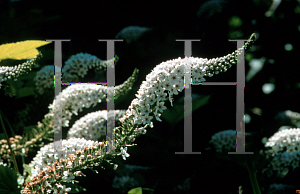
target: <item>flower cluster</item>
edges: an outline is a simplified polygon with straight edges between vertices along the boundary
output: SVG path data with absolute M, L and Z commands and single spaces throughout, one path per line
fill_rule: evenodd
M 1 141 L 0 139 L 0 154 L 2 158 L 8 160 L 6 161 L 11 162 L 11 149 L 10 151 L 8 143 L 6 139 L 2 139 Z M 14 136 L 16 137 L 10 137 L 9 140 L 10 145 L 13 150 L 19 149 L 20 151 L 21 145 L 19 143 L 20 140 L 22 140 L 22 136 L 18 135 Z M 14 155 L 27 154 L 29 149 L 28 148 L 24 150 L 24 153 L 23 153 L 19 151 L 14 151 Z
M 45 167 L 50 165 L 51 166 L 53 162 L 57 161 L 60 161 L 60 159 L 65 159 L 70 154 L 77 154 L 86 147 L 96 146 L 100 143 L 97 141 L 87 140 L 83 138 L 71 138 L 67 140 L 62 140 L 61 144 L 62 146 L 62 150 L 56 150 L 55 145 L 60 143 L 61 142 L 57 142 L 51 143 L 46 145 L 41 148 L 33 159 L 29 166 L 33 167 L 32 172 L 32 177 L 34 177 L 38 175 L 41 169 L 42 171 Z M 80 156 L 78 160 L 79 165 L 81 162 L 80 157 L 86 157 L 80 155 Z M 57 165 L 62 165 L 61 161 Z M 100 153 L 99 153 L 95 155 L 100 155 Z M 73 163 L 68 163 L 71 164 Z
M 19 76 L 25 73 L 28 73 L 28 69 L 30 71 L 33 66 L 35 65 L 37 60 L 41 57 L 41 53 L 39 52 L 37 56 L 36 55 L 33 59 L 29 59 L 28 61 L 21 64 L 17 65 L 13 67 L 3 66 L 0 67 L 0 88 L 2 87 L 1 82 L 6 81 L 10 79 L 14 79 L 16 81 Z
M 116 124 L 117 127 L 121 124 L 119 120 L 125 113 L 125 110 L 116 110 L 107 112 L 106 110 L 101 110 L 103 111 L 98 111 L 91 113 L 88 114 L 76 121 L 74 125 L 69 129 L 68 134 L 68 138 L 82 137 L 88 140 L 95 140 L 93 141 L 99 140 L 100 137 L 106 135 L 107 125 L 106 127 L 108 118 L 115 118 Z M 113 128 L 109 126 L 108 129 L 109 129 Z
M 33 128 L 31 132 L 24 134 L 23 136 L 17 135 L 14 137 L 10 137 L 9 141 L 10 141 L 12 151 L 13 150 L 13 155 L 24 155 L 26 156 L 29 150 L 29 148 L 45 139 L 51 140 L 50 135 L 53 137 L 53 129 L 54 123 L 53 118 L 50 114 L 46 114 L 43 119 L 42 122 L 37 122 L 37 127 Z M 8 144 L 8 143 L 6 139 L 2 139 L 1 141 L 0 139 L 0 157 L 6 159 L 10 162 L 11 155 L 10 157 L 11 151 Z
M 54 86 L 54 66 L 52 65 L 46 65 L 48 66 L 44 66 L 41 70 L 37 72 L 35 79 L 35 83 L 38 93 L 43 94 L 44 92 L 44 88 L 50 88 Z
M 57 132 L 60 121 L 64 127 L 69 126 L 69 121 L 71 118 L 72 114 L 78 115 L 78 111 L 82 111 L 82 108 L 89 108 L 91 105 L 96 106 L 96 104 L 101 102 L 105 98 L 108 102 L 107 96 L 115 95 L 115 99 L 124 94 L 129 90 L 130 90 L 136 78 L 138 71 L 136 68 L 131 77 L 130 77 L 122 84 L 115 87 L 110 87 L 88 83 L 73 84 L 69 86 L 65 89 L 56 97 L 51 105 L 49 105 L 50 113 L 54 118 L 54 127 Z M 62 110 L 56 109 L 55 107 L 56 105 L 60 106 Z M 58 116 L 61 111 L 61 117 Z
M 115 62 L 117 62 L 118 58 L 116 57 L 112 59 L 105 61 L 107 60 L 102 60 L 94 56 L 87 53 L 79 53 L 75 55 L 73 55 L 66 61 L 62 71 L 63 72 L 63 76 L 66 74 L 72 74 L 74 73 L 78 75 L 79 76 L 84 77 L 87 73 L 88 69 L 90 69 L 94 68 L 97 70 L 104 69 L 104 70 L 108 67 L 114 67 Z
M 267 156 L 267 158 L 271 156 L 273 157 L 270 164 L 267 167 L 264 171 L 270 177 L 273 173 L 273 171 L 277 171 L 277 176 L 282 177 L 284 177 L 288 172 L 291 166 L 293 170 L 298 167 L 299 167 L 300 157 L 300 128 L 291 128 L 289 129 L 285 129 L 281 130 L 276 133 L 271 137 L 268 140 L 265 144 L 265 148 L 266 147 L 272 148 L 264 152 Z
M 106 66 L 113 67 L 115 61 L 117 60 L 113 58 L 113 59 L 107 60 L 107 61 L 99 59 L 95 56 L 85 53 L 79 53 L 75 55 L 72 55 L 65 63 L 65 64 L 62 69 L 62 80 L 64 83 L 69 82 L 73 82 L 78 81 L 78 76 L 84 77 L 87 73 L 88 70 L 93 68 L 96 69 L 105 69 L 108 67 Z M 41 70 L 37 72 L 37 74 L 35 78 L 35 82 L 38 93 L 43 94 L 44 92 L 44 88 L 50 88 L 54 86 L 54 65 L 46 65 L 48 66 L 44 66 Z
M 210 144 L 212 144 L 212 145 L 217 153 L 226 153 L 230 151 L 235 151 L 236 149 L 236 138 L 244 138 L 240 135 L 243 133 L 238 132 L 235 130 L 224 130 L 226 131 L 221 131 L 215 134 L 211 137 Z M 245 136 L 249 136 L 251 134 L 246 132 L 245 135 Z
M 283 178 L 289 171 L 292 166 L 292 170 L 293 170 L 298 167 L 299 167 L 300 157 L 300 152 L 297 152 L 293 154 L 291 154 L 287 152 L 283 152 L 283 153 L 278 154 L 273 158 L 272 159 L 270 163 L 263 171 L 263 173 L 266 173 L 269 177 L 273 175 L 275 171 L 276 173 L 277 171 L 277 176 L 281 178 Z
M 252 34 L 250 38 L 241 49 L 240 48 L 234 52 L 223 57 L 211 59 L 201 58 L 187 57 L 183 59 L 180 58 L 167 61 L 161 63 L 154 68 L 151 73 L 147 75 L 146 80 L 142 82 L 135 99 L 131 103 L 125 115 L 119 120 L 123 121 L 123 126 L 116 131 L 116 143 L 120 146 L 128 144 L 127 139 L 121 137 L 121 133 L 132 135 L 133 139 L 142 130 L 145 134 L 145 128 L 139 128 L 140 124 L 153 126 L 151 120 L 155 117 L 157 121 L 161 121 L 160 116 L 164 109 L 165 111 L 164 101 L 168 99 L 172 106 L 172 95 L 178 95 L 185 87 L 189 89 L 189 83 L 185 84 L 186 71 L 191 71 L 191 82 L 202 82 L 206 81 L 204 77 L 207 76 L 211 77 L 220 72 L 226 72 L 228 68 L 237 63 L 238 58 L 243 51 L 243 49 L 248 50 L 252 44 L 256 34 Z M 125 125 L 133 125 L 134 130 L 130 130 Z
M 34 169 L 32 171 L 32 181 L 28 183 L 25 183 L 25 187 L 20 193 L 27 194 L 38 191 L 40 193 L 60 193 L 67 194 L 70 190 L 70 188 L 67 188 L 60 183 L 61 181 L 69 183 L 74 181 L 75 176 L 79 176 L 83 175 L 80 170 L 82 166 L 86 167 L 90 166 L 86 162 L 92 159 L 95 161 L 91 164 L 97 166 L 103 158 L 104 154 L 104 143 L 95 141 L 81 139 L 79 138 L 73 138 L 62 141 L 62 151 L 60 152 L 55 150 L 56 143 L 51 143 L 41 148 L 37 155 L 30 164 Z
M 133 100 L 127 111 L 125 116 L 121 119 L 131 118 L 134 120 L 134 124 L 141 124 L 145 125 L 146 124 L 150 125 L 152 120 L 153 116 L 159 121 L 161 121 L 160 117 L 161 113 L 167 108 L 164 105 L 164 101 L 166 100 L 168 95 L 169 100 L 172 105 L 172 97 L 174 94 L 176 95 L 184 89 L 184 87 L 189 87 L 189 85 L 184 86 L 185 67 L 193 70 L 193 79 L 198 81 L 199 80 L 205 81 L 202 79 L 206 72 L 206 60 L 199 58 L 193 58 L 183 59 L 179 58 L 177 59 L 168 61 L 160 64 L 155 67 L 150 74 L 147 75 L 146 80 L 142 84 L 136 95 L 137 98 Z
M 276 133 L 271 137 L 268 140 L 265 144 L 265 147 L 269 147 L 272 149 L 267 152 L 267 153 L 272 154 L 270 155 L 274 156 L 279 152 L 285 151 L 291 153 L 291 154 L 296 153 L 300 151 L 300 128 L 289 128 L 291 129 L 287 129 L 279 131 Z
M 155 117 L 157 121 L 161 121 L 160 117 L 162 112 L 166 109 L 165 101 L 169 100 L 172 106 L 172 98 L 174 94 L 176 95 L 184 89 L 189 87 L 190 82 L 204 82 L 206 75 L 210 77 L 220 72 L 224 72 L 233 65 L 237 63 L 238 57 L 244 49 L 248 49 L 255 35 L 252 35 L 249 40 L 243 47 L 224 57 L 217 58 L 208 60 L 208 59 L 189 57 L 183 59 L 179 58 L 163 62 L 155 67 L 142 84 L 135 99 L 131 103 L 127 111 L 120 114 L 117 118 L 123 116 L 119 119 L 122 125 L 114 129 L 115 135 L 115 144 L 107 141 L 108 147 L 104 147 L 104 143 L 85 139 L 95 138 L 100 135 L 104 135 L 104 129 L 102 124 L 108 119 L 103 115 L 107 115 L 107 112 L 98 111 L 87 115 L 74 124 L 68 135 L 70 139 L 62 140 L 62 151 L 57 151 L 56 145 L 60 142 L 51 143 L 41 148 L 37 155 L 30 164 L 32 168 L 32 181 L 26 184 L 21 193 L 30 193 L 33 191 L 41 193 L 65 193 L 70 190 L 61 184 L 61 182 L 74 182 L 75 176 L 81 174 L 80 170 L 94 165 L 101 165 L 100 162 L 105 161 L 110 162 L 108 158 L 117 155 L 122 155 L 124 160 L 131 155 L 127 154 L 127 149 L 139 134 L 146 134 L 146 127 L 153 127 L 151 120 Z M 49 113 L 47 116 L 51 122 L 55 131 L 60 128 L 59 125 L 67 127 L 71 118 L 72 114 L 76 114 L 84 108 L 88 108 L 95 105 L 110 96 L 114 95 L 116 98 L 128 91 L 132 86 L 138 72 L 136 69 L 132 76 L 121 85 L 112 88 L 94 84 L 73 84 L 65 89 L 57 96 L 49 107 Z M 82 53 L 72 57 L 67 61 L 63 71 L 66 75 L 73 73 L 83 77 L 87 72 L 88 68 L 95 67 L 101 68 L 100 61 L 96 58 L 90 55 Z M 72 135 L 79 135 L 87 138 L 71 138 Z M 229 133 L 231 137 L 227 140 L 235 140 L 232 132 Z M 117 154 L 110 152 L 115 149 L 122 152 Z M 113 64 L 113 61 L 104 63 L 107 65 Z M 212 144 L 216 142 L 218 138 L 213 138 Z M 39 123 L 41 129 L 43 124 Z M 187 75 L 192 76 L 187 78 Z
M 234 130 L 224 130 L 226 131 L 221 131 L 217 133 L 212 136 L 210 142 L 213 146 L 215 149 L 217 153 L 225 153 L 229 151 L 235 151 L 236 147 L 236 136 L 237 132 Z

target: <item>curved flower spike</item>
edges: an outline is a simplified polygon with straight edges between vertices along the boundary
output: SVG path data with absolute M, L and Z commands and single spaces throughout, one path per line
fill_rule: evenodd
M 62 140 L 62 151 L 55 151 L 55 143 L 51 143 L 44 146 L 40 149 L 37 154 L 29 165 L 32 169 L 31 181 L 24 184 L 25 188 L 21 190 L 21 193 L 27 194 L 28 193 L 32 193 L 32 191 L 37 191 L 40 193 L 67 193 L 71 189 L 61 185 L 62 181 L 73 182 L 74 177 L 83 175 L 80 169 L 87 168 L 93 166 L 99 166 L 102 162 L 106 155 L 104 149 L 104 142 L 93 141 L 91 140 L 86 140 L 83 138 L 72 138 L 67 140 Z
M 79 76 L 84 77 L 87 73 L 88 69 L 90 69 L 94 68 L 98 70 L 100 69 L 104 69 L 104 71 L 107 67 L 108 66 L 113 68 L 118 59 L 117 57 L 106 61 L 107 60 L 102 60 L 94 56 L 87 53 L 79 53 L 75 55 L 73 55 L 66 61 L 64 66 L 62 70 L 63 76 L 63 77 L 67 76 L 68 77 L 72 74 L 76 74 Z
M 137 77 L 138 69 L 135 69 L 131 77 L 130 77 L 122 84 L 114 87 L 110 87 L 98 85 L 87 83 L 73 84 L 68 87 L 61 92 L 58 96 L 56 96 L 52 104 L 49 105 L 50 113 L 51 116 L 54 117 L 54 127 L 56 132 L 59 127 L 59 123 L 61 123 L 63 127 L 69 126 L 69 121 L 71 118 L 72 114 L 78 115 L 78 111 L 82 111 L 82 108 L 89 108 L 91 105 L 96 106 L 96 104 L 101 102 L 102 100 L 107 98 L 107 93 L 113 93 L 116 100 L 120 96 L 126 94 L 131 88 Z M 59 117 L 60 110 L 54 107 L 58 104 L 61 108 L 61 117 Z
M 182 59 L 180 58 L 166 61 L 161 63 L 154 68 L 151 73 L 146 76 L 146 81 L 143 81 L 136 95 L 137 98 L 133 100 L 122 120 L 128 119 L 132 121 L 137 125 L 144 124 L 152 125 L 151 119 L 155 117 L 160 122 L 160 114 L 156 114 L 158 109 L 161 113 L 163 109 L 160 106 L 162 101 L 169 99 L 172 106 L 172 98 L 173 94 L 177 95 L 179 91 L 180 93 L 186 86 L 188 89 L 189 85 L 185 85 L 185 69 L 191 69 L 191 82 L 205 82 L 205 76 L 211 77 L 220 72 L 224 72 L 233 65 L 237 63 L 237 56 L 244 50 L 242 49 L 248 50 L 253 43 L 252 43 L 255 38 L 255 34 L 252 34 L 250 38 L 243 47 L 224 57 L 216 58 L 208 60 L 208 59 L 189 57 Z M 118 144 L 123 141 L 117 140 Z M 139 125 L 134 128 L 137 129 Z
M 0 66 L 0 90 L 1 88 L 1 82 L 6 81 L 14 78 L 15 82 L 19 76 L 25 73 L 28 73 L 28 71 L 31 71 L 32 66 L 36 64 L 37 61 L 42 55 L 40 51 L 33 59 L 29 59 L 28 61 L 21 64 L 17 65 L 13 67 L 4 66 Z
M 81 76 L 82 78 L 87 75 L 88 69 L 92 69 L 93 68 L 106 70 L 107 66 L 112 67 L 118 59 L 116 56 L 114 60 L 114 58 L 106 61 L 100 59 L 95 56 L 85 53 L 79 53 L 75 55 L 72 55 L 65 63 L 65 64 L 62 69 L 62 81 L 63 83 L 70 82 L 75 82 L 79 81 L 77 76 Z M 44 88 L 49 88 L 54 87 L 53 81 L 54 71 L 54 65 L 48 65 L 46 66 L 45 66 L 37 72 L 37 74 L 35 78 L 35 84 L 37 89 L 40 94 L 44 94 Z

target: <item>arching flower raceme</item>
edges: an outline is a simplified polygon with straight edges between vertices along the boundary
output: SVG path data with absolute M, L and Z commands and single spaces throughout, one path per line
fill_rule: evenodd
M 101 69 L 105 70 L 108 67 L 114 67 L 115 63 L 118 59 L 102 60 L 100 59 L 95 56 L 85 53 L 79 53 L 71 56 L 65 63 L 62 68 L 62 83 L 78 81 L 77 76 L 83 77 L 87 75 L 88 70 L 93 68 L 97 70 L 101 70 Z M 49 88 L 54 87 L 54 70 L 55 66 L 53 65 L 48 65 L 46 66 L 45 66 L 37 72 L 37 74 L 35 78 L 35 84 L 37 89 L 40 94 L 44 94 L 44 88 Z
M 159 121 L 162 112 L 166 109 L 165 105 L 165 101 L 169 100 L 171 104 L 173 100 L 172 96 L 176 95 L 184 89 L 189 87 L 190 82 L 198 82 L 204 81 L 206 76 L 210 77 L 220 72 L 224 72 L 233 65 L 237 63 L 237 59 L 243 49 L 248 49 L 252 43 L 250 42 L 256 37 L 252 35 L 249 40 L 243 47 L 224 57 L 217 58 L 208 60 L 208 59 L 189 57 L 182 59 L 180 58 L 166 61 L 161 63 L 155 67 L 142 83 L 134 99 L 129 106 L 124 115 L 120 120 L 122 125 L 114 129 L 115 135 L 115 145 L 107 141 L 109 151 L 104 156 L 109 156 L 113 154 L 112 150 L 120 150 L 124 160 L 130 156 L 127 152 L 127 147 L 132 146 L 132 143 L 139 134 L 145 134 L 148 126 L 153 127 L 153 122 L 151 122 L 154 117 Z M 61 153 L 54 153 L 54 145 L 43 148 L 35 158 L 31 165 L 35 168 L 36 175 L 40 176 L 44 174 L 50 173 L 58 169 L 57 163 L 64 168 L 58 177 L 60 179 L 47 182 L 52 186 L 48 186 L 44 191 L 50 191 L 58 192 L 62 189 L 64 194 L 68 188 L 62 188 L 59 182 L 61 179 L 70 182 L 76 176 L 74 171 L 82 169 L 103 156 L 101 151 L 94 148 L 104 146 L 103 142 L 97 142 L 89 140 L 71 138 L 67 140 L 63 140 L 63 152 Z M 50 113 L 54 120 L 54 128 L 61 124 L 63 126 L 68 126 L 68 122 L 72 115 L 77 113 L 82 109 L 100 102 L 113 94 L 116 98 L 131 88 L 135 75 L 130 80 L 118 87 L 111 88 L 92 84 L 75 84 L 68 87 L 60 93 L 49 107 Z M 90 115 L 86 117 L 86 122 L 79 122 L 79 128 L 95 131 L 95 128 L 88 128 L 88 122 L 95 123 L 98 121 L 93 120 L 94 115 Z M 32 183 L 27 184 L 25 189 L 21 192 L 28 192 L 34 185 L 38 185 L 32 190 L 38 190 L 41 185 L 46 185 L 45 181 L 40 184 L 32 180 Z M 42 166 L 52 164 L 52 168 Z M 68 153 L 68 159 L 63 159 L 66 157 L 64 153 Z M 79 74 L 84 75 L 86 68 Z M 94 150 L 91 152 L 87 146 Z M 186 75 L 192 75 L 188 79 Z M 78 151 L 74 147 L 79 146 Z M 50 177 L 56 179 L 57 176 Z M 82 162 L 84 159 L 87 163 Z M 191 71 L 190 73 L 185 71 Z
M 220 72 L 226 72 L 228 68 L 237 63 L 238 56 L 242 53 L 243 49 L 248 50 L 255 38 L 255 34 L 252 34 L 250 38 L 241 49 L 240 48 L 234 52 L 223 57 L 211 59 L 190 57 L 174 59 L 163 62 L 156 66 L 146 77 L 146 81 L 143 81 L 136 95 L 137 98 L 133 100 L 122 120 L 124 120 L 132 118 L 136 125 L 145 124 L 154 125 L 151 121 L 154 116 L 160 122 L 160 114 L 156 114 L 158 109 L 161 113 L 164 108 L 161 107 L 161 103 L 165 101 L 165 97 L 168 98 L 172 107 L 172 95 L 176 95 L 184 89 L 189 87 L 189 84 L 185 84 L 185 80 L 186 70 L 191 70 L 191 82 L 203 82 L 206 76 L 212 77 L 214 74 L 218 74 Z
M 67 192 L 71 191 L 71 188 L 67 188 L 61 184 L 61 181 L 69 183 L 70 182 L 74 183 L 75 176 L 79 176 L 83 175 L 80 169 L 84 167 L 88 167 L 90 163 L 87 164 L 86 162 L 91 162 L 88 160 L 93 160 L 92 166 L 99 166 L 104 156 L 106 156 L 105 151 L 104 142 L 99 142 L 90 140 L 86 140 L 82 138 L 73 138 L 66 140 L 62 140 L 62 150 L 55 150 L 56 142 L 48 144 L 41 148 L 37 155 L 29 165 L 32 167 L 32 173 L 31 177 L 32 181 L 24 184 L 25 188 L 21 190 L 21 193 L 27 194 L 33 191 L 37 191 L 40 193 L 60 193 L 67 194 Z
M 88 69 L 90 69 L 94 68 L 98 70 L 100 69 L 104 69 L 105 70 L 108 66 L 110 67 L 114 67 L 114 65 L 117 60 L 117 58 L 113 58 L 109 60 L 102 60 L 94 56 L 87 53 L 79 53 L 75 55 L 72 55 L 65 63 L 62 70 L 63 74 L 64 77 L 66 73 L 67 74 L 76 74 L 79 76 L 84 77 L 87 73 Z
M 136 78 L 138 71 L 136 68 L 131 77 L 130 77 L 122 84 L 114 87 L 110 87 L 98 85 L 87 83 L 73 84 L 69 86 L 65 89 L 56 97 L 51 105 L 49 105 L 50 113 L 54 119 L 54 125 L 55 131 L 58 131 L 60 123 L 64 127 L 69 126 L 69 121 L 71 118 L 72 114 L 78 115 L 78 111 L 82 111 L 82 108 L 88 108 L 92 105 L 95 106 L 103 100 L 107 98 L 107 92 L 110 97 L 113 93 L 116 99 L 130 90 Z M 57 104 L 60 108 L 61 106 L 61 110 L 54 108 Z M 61 117 L 59 116 L 61 113 Z
M 24 74 L 25 73 L 29 73 L 27 72 L 32 70 L 30 69 L 35 65 L 37 61 L 37 60 L 43 55 L 39 52 L 35 58 L 27 60 L 28 61 L 21 64 L 12 67 L 4 66 L 0 66 L 0 90 L 1 88 L 1 82 L 11 79 L 13 79 L 16 81 L 19 76 Z

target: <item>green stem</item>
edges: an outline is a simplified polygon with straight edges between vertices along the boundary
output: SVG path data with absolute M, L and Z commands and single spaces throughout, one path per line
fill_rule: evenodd
M 261 194 L 261 191 L 257 180 L 255 171 L 254 170 L 253 163 L 250 159 L 250 162 L 247 158 L 246 163 L 247 164 L 245 164 L 249 174 L 249 176 L 251 183 L 253 191 L 253 194 Z
M 18 168 L 15 156 L 14 151 L 11 147 L 11 144 L 10 144 L 8 135 L 3 122 L 2 117 L 0 112 L 0 118 L 2 127 L 4 131 L 5 137 L 6 137 L 9 148 L 11 151 L 12 160 L 14 164 L 14 168 L 17 174 L 20 174 Z
M 13 138 L 15 135 L 15 134 L 12 127 L 11 126 L 9 122 L 1 110 L 0 109 L 0 114 L 2 114 L 4 119 L 8 125 L 12 134 Z

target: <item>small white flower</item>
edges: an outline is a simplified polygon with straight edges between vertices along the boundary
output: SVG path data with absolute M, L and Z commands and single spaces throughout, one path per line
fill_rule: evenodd
M 163 112 L 163 110 L 164 110 L 168 109 L 164 106 L 165 102 L 157 102 L 157 106 L 156 107 L 158 111 Z
M 151 105 L 152 105 L 156 102 L 156 98 L 155 94 L 152 94 L 148 97 L 147 102 L 148 103 Z
M 134 120 L 134 123 L 139 125 L 140 124 L 144 123 L 143 122 L 141 118 L 140 117 L 136 117 Z
M 160 71 L 157 75 L 157 80 L 160 81 L 166 80 L 167 76 L 171 75 L 167 72 L 163 70 L 164 71 Z
M 120 149 L 122 154 L 123 160 L 126 160 L 126 156 L 127 157 L 131 156 L 127 153 L 127 147 L 123 148 L 122 146 Z
M 62 179 L 65 179 L 67 182 L 68 183 L 76 177 L 70 172 L 66 171 L 64 171 L 63 173 L 64 177 L 63 175 Z
M 184 89 L 184 86 L 182 82 L 182 84 L 178 83 L 177 82 L 174 86 L 175 89 L 180 92 Z
M 154 89 L 150 88 L 148 88 L 146 92 L 146 96 L 148 97 L 152 95 L 153 93 L 154 95 Z
M 178 76 L 183 75 L 184 75 L 184 66 L 182 65 L 180 65 L 178 66 L 170 72 L 173 74 L 177 74 Z
M 145 104 L 147 104 L 145 100 L 140 100 L 139 103 L 140 106 L 143 107 L 147 105 Z
M 138 99 L 140 100 L 144 100 L 146 96 L 146 94 L 143 90 L 139 90 L 138 93 L 139 94 L 135 94 Z
M 143 118 L 143 124 L 150 124 L 153 117 L 154 116 L 144 115 Z
M 159 91 L 162 87 L 160 86 L 162 85 L 161 82 L 157 82 L 157 81 L 153 83 L 152 86 L 152 87 L 155 92 Z
M 166 90 L 168 90 L 172 88 L 173 87 L 172 83 L 168 80 L 167 80 L 163 82 L 163 88 Z
M 151 111 L 152 113 L 152 111 L 149 104 L 146 104 L 146 106 L 142 107 L 142 114 L 149 114 Z
M 169 79 L 168 79 L 172 84 L 172 85 L 176 84 L 178 79 L 178 75 L 176 74 L 170 74 Z
M 172 89 L 171 87 L 169 91 L 173 94 L 178 95 L 179 94 L 176 88 L 173 86 Z

